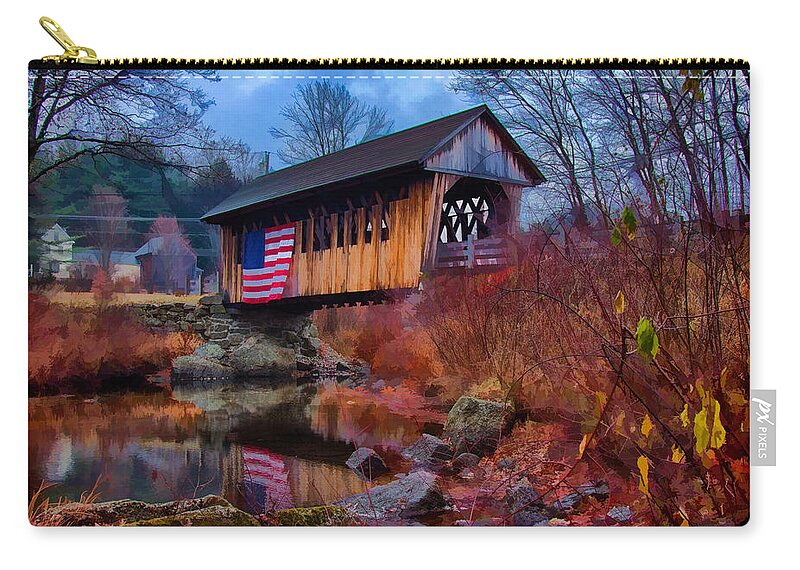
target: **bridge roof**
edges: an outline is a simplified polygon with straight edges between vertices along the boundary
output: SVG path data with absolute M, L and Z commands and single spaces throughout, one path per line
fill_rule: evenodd
M 202 217 L 203 221 L 216 222 L 229 215 L 283 198 L 315 189 L 386 171 L 421 168 L 429 157 L 479 117 L 486 116 L 503 136 L 516 155 L 520 157 L 528 174 L 528 181 L 532 186 L 545 180 L 537 168 L 499 121 L 484 104 L 470 109 L 356 145 L 328 155 L 272 172 L 256 179 L 244 188 L 228 197 Z

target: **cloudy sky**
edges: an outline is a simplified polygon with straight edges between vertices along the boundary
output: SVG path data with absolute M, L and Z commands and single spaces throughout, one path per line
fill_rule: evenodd
M 474 103 L 448 89 L 453 71 L 365 70 L 308 70 L 292 71 L 269 70 L 264 71 L 220 71 L 220 82 L 210 82 L 202 79 L 194 80 L 217 103 L 206 112 L 205 121 L 220 134 L 243 140 L 255 151 L 269 151 L 273 153 L 270 160 L 273 168 L 283 167 L 276 153 L 280 144 L 268 132 L 271 127 L 286 127 L 279 110 L 290 101 L 292 93 L 300 83 L 324 79 L 345 84 L 351 93 L 366 103 L 382 107 L 394 122 L 394 130 L 400 130 L 472 107 Z

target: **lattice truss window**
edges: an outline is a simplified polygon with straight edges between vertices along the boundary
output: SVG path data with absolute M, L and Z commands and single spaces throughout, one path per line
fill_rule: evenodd
M 440 229 L 440 242 L 444 243 L 465 241 L 471 235 L 475 238 L 484 238 L 490 234 L 488 223 L 490 215 L 490 206 L 486 197 L 480 196 L 461 198 L 444 201 Z

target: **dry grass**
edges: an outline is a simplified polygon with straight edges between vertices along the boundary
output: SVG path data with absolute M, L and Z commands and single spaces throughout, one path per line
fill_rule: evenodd
M 114 305 L 153 304 L 166 304 L 178 302 L 187 303 L 197 303 L 202 295 L 184 295 L 180 296 L 158 293 L 115 293 L 109 304 Z M 96 304 L 94 292 L 77 292 L 55 291 L 47 295 L 50 301 L 57 304 L 80 307 L 90 307 Z
M 73 502 L 62 497 L 55 501 L 53 501 L 46 495 L 46 491 L 54 486 L 43 482 L 30 498 L 28 508 L 28 516 L 30 524 L 34 526 L 65 526 L 68 524 L 58 513 L 59 509 L 55 509 Z M 82 493 L 78 501 L 73 501 L 77 504 L 81 505 L 81 509 L 96 502 L 100 496 L 99 486 L 103 483 L 104 478 L 101 474 L 98 478 L 91 489 Z

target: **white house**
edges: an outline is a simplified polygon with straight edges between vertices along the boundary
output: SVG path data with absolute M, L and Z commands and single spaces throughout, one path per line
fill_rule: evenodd
M 58 279 L 65 279 L 70 277 L 69 269 L 73 262 L 73 247 L 75 240 L 69 236 L 65 229 L 56 223 L 41 236 L 43 244 L 40 262 L 42 269 L 49 272 Z

